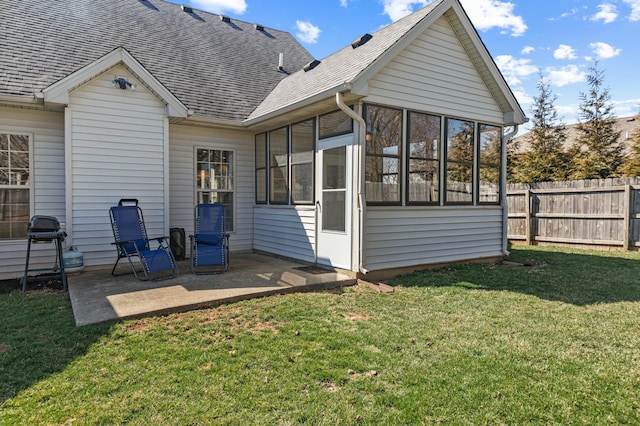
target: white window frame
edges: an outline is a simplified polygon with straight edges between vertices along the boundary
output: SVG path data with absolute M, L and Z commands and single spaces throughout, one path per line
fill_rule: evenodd
M 28 137 L 28 156 L 29 154 L 28 164 L 29 176 L 28 185 L 7 185 L 2 187 L 9 189 L 27 189 L 29 192 L 29 219 L 33 216 L 34 212 L 35 197 L 34 184 L 35 179 L 34 166 L 35 161 L 34 158 L 34 136 L 33 132 L 17 128 L 0 128 L 0 134 L 7 135 L 22 135 Z M 24 236 L 12 238 L 0 238 L 0 241 L 7 242 L 23 241 L 28 237 Z
M 230 193 L 232 201 L 233 221 L 233 227 L 224 231 L 234 234 L 237 230 L 237 159 L 237 151 L 233 149 L 229 149 L 221 147 L 207 146 L 194 146 L 194 152 L 193 177 L 194 196 L 195 204 L 198 205 L 201 201 L 200 193 L 210 193 L 214 192 L 221 193 Z M 232 172 L 231 177 L 231 189 L 199 189 L 196 179 L 198 179 L 198 150 L 217 151 L 224 151 L 232 153 L 233 158 L 230 164 Z

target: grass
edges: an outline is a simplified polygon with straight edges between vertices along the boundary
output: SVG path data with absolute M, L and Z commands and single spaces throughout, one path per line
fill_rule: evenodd
M 314 293 L 265 298 L 207 310 L 80 328 L 74 327 L 70 303 L 64 294 L 25 296 L 18 292 L 0 297 L 0 424 L 173 424 L 331 424 L 640 424 L 640 254 L 568 250 L 556 248 L 513 248 L 512 259 L 535 262 L 535 266 L 460 265 L 398 277 L 391 282 L 397 292 L 388 295 L 358 287 L 347 288 L 341 293 Z

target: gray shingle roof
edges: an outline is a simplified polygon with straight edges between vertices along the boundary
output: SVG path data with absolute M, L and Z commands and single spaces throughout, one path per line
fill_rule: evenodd
M 294 73 L 314 58 L 288 33 L 267 28 L 263 31 L 256 30 L 252 24 L 232 19 L 230 23 L 223 22 L 217 15 L 194 10 L 192 14 L 182 11 L 179 5 L 159 0 L 20 0 L 16 1 L 0 0 L 0 94 L 31 96 L 84 66 L 91 63 L 120 46 L 124 47 L 152 74 L 197 116 L 239 121 L 244 120 L 268 94 L 287 75 L 277 70 L 279 52 L 284 54 L 285 69 Z
M 406 34 L 440 4 L 443 1 L 436 1 L 419 10 L 373 33 L 373 37 L 365 44 L 355 49 L 350 44 L 341 50 L 323 59 L 317 67 L 307 72 L 301 70 L 284 79 L 250 115 L 248 119 L 254 119 L 337 87 L 343 83 L 350 83 L 377 59 L 393 46 Z

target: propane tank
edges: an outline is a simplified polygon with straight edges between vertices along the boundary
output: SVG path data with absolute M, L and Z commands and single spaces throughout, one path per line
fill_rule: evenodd
M 68 250 L 63 253 L 63 260 L 65 272 L 70 274 L 75 273 L 81 272 L 84 268 L 83 253 L 77 250 L 77 247 L 71 245 Z

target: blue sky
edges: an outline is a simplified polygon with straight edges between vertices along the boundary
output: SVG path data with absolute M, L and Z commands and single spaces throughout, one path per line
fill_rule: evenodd
M 552 92 L 558 96 L 555 104 L 564 123 L 570 124 L 578 121 L 579 94 L 588 90 L 586 79 L 588 68 L 598 61 L 599 68 L 605 71 L 605 85 L 609 88 L 616 117 L 634 116 L 640 112 L 640 48 L 638 42 L 640 31 L 640 0 L 536 0 L 461 0 L 462 4 L 527 115 L 531 116 L 531 99 L 537 95 L 536 83 L 541 71 L 552 84 Z M 313 56 L 320 59 L 342 48 L 364 33 L 372 32 L 431 2 L 431 0 L 191 0 L 177 3 L 192 5 L 195 9 L 224 14 L 237 19 L 292 33 Z

